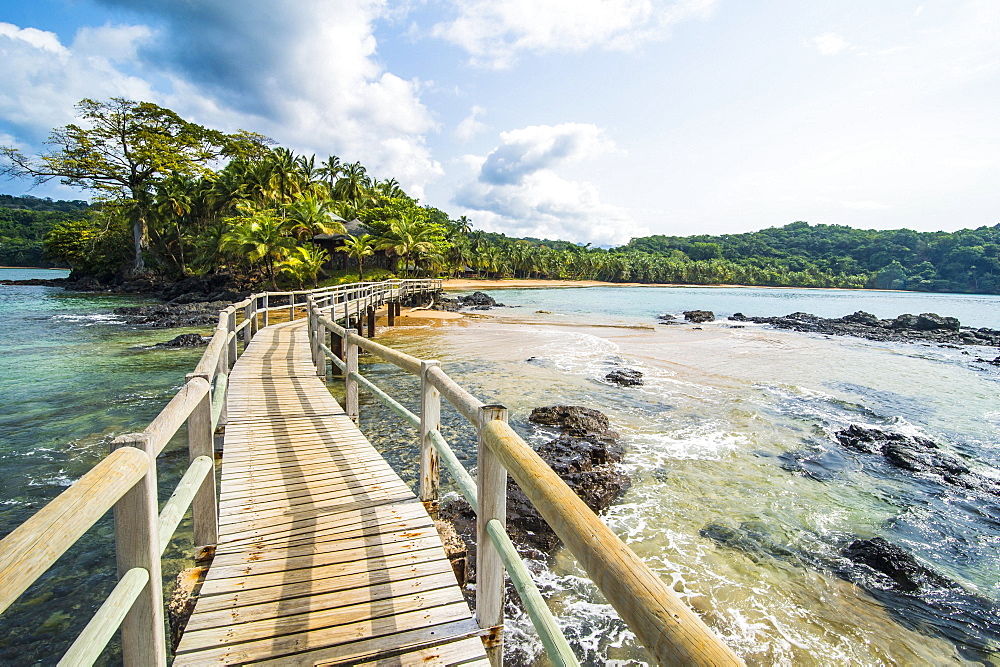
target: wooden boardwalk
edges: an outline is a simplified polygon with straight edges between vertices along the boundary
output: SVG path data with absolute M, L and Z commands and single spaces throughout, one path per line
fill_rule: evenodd
M 331 396 L 311 363 L 305 326 L 302 321 L 260 329 L 231 372 L 220 496 L 220 534 L 216 554 L 175 657 L 174 665 L 263 663 L 282 664 L 488 664 L 476 624 L 463 598 L 434 526 L 421 503 L 375 450 Z

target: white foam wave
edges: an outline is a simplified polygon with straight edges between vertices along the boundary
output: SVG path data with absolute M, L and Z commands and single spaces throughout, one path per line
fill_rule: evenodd
M 124 324 L 125 320 L 116 315 L 107 313 L 101 314 L 69 314 L 55 315 L 52 319 L 73 323 L 78 323 L 84 326 L 92 326 L 104 324 Z

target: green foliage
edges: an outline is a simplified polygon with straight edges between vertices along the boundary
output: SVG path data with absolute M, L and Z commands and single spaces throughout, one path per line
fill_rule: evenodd
M 0 195 L 0 265 L 13 266 L 37 266 L 44 267 L 53 266 L 54 261 L 61 267 L 69 264 L 44 255 L 43 238 L 53 227 L 63 222 L 81 219 L 85 214 L 88 204 L 81 201 L 56 201 L 28 196 L 17 197 L 8 195 Z

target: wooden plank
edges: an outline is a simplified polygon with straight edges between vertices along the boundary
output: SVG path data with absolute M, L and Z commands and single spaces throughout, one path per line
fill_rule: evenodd
M 451 634 L 463 638 L 478 631 L 473 621 L 469 619 L 468 608 L 463 601 L 449 605 L 437 607 L 431 615 L 422 609 L 374 619 L 365 619 L 357 622 L 269 637 L 265 639 L 224 645 L 194 653 L 179 648 L 173 665 L 204 664 L 211 661 L 226 664 L 240 664 L 251 661 L 278 660 L 275 664 L 291 665 L 302 664 L 315 664 L 316 658 L 348 660 L 394 646 L 425 643 Z M 308 650 L 316 654 L 308 657 L 296 655 Z
M 401 656 L 432 663 L 474 664 L 485 659 L 478 633 L 431 520 L 408 486 L 395 474 L 317 378 L 302 321 L 261 329 L 231 372 L 219 507 L 220 536 L 215 556 L 174 661 L 176 665 L 273 661 L 277 664 L 313 664 L 318 661 L 365 663 Z

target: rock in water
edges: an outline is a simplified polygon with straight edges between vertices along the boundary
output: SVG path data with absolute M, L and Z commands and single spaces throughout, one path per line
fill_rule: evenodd
M 158 343 L 154 347 L 171 348 L 184 348 L 199 347 L 208 344 L 211 339 L 202 336 L 196 333 L 189 333 L 185 334 L 181 334 L 169 341 Z
M 606 508 L 630 486 L 630 480 L 617 464 L 624 457 L 624 448 L 618 443 L 619 435 L 611 429 L 606 416 L 598 411 L 578 406 L 551 406 L 533 409 L 530 419 L 533 423 L 560 427 L 561 435 L 535 448 L 539 455 L 593 511 L 599 512 Z M 536 557 L 549 553 L 559 544 L 559 540 L 514 481 L 508 477 L 507 494 L 507 531 L 518 548 Z M 441 503 L 439 516 L 451 522 L 467 543 L 472 563 L 475 546 L 475 515 L 465 500 L 453 500 Z
M 957 587 L 956 583 L 943 577 L 920 563 L 910 553 L 880 537 L 868 539 L 856 540 L 843 550 L 842 555 L 857 563 L 863 564 L 888 577 L 896 584 L 895 588 L 903 592 L 914 592 L 922 586 L 931 586 L 937 588 L 952 588 Z
M 711 322 L 715 320 L 714 314 L 712 311 L 700 310 L 683 311 L 685 320 L 694 323 L 698 323 Z
M 605 377 L 606 380 L 613 382 L 621 386 L 638 386 L 643 384 L 643 373 L 637 370 L 628 368 L 617 369 L 609 373 Z

